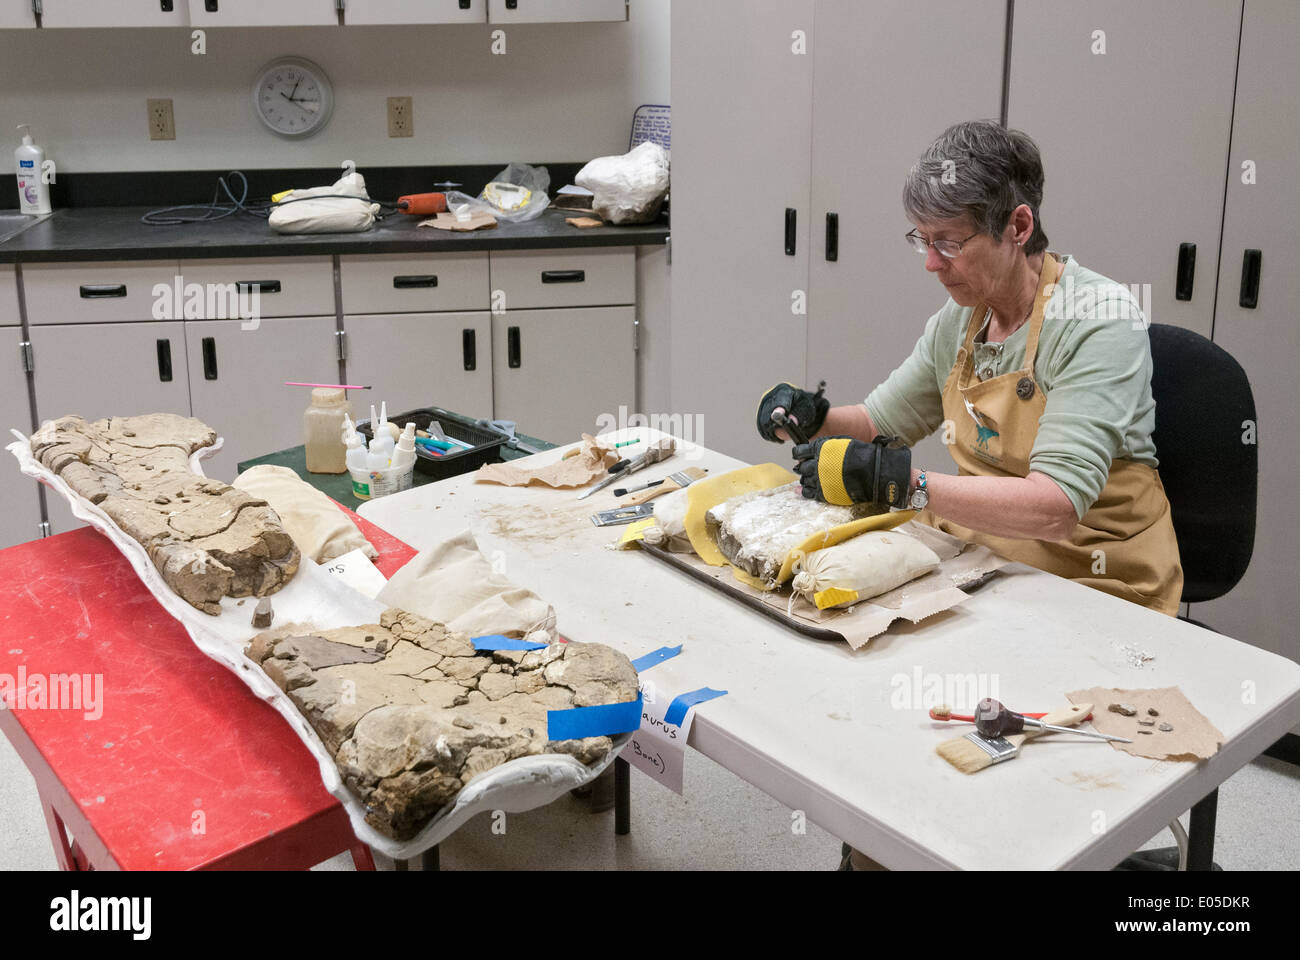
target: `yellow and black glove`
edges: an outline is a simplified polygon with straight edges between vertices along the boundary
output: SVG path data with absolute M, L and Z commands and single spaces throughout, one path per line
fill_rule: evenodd
M 824 398 L 820 389 L 815 393 L 798 388 L 787 382 L 772 387 L 761 399 L 757 414 L 758 431 L 765 440 L 781 443 L 781 438 L 777 436 L 778 425 L 771 421 L 772 413 L 778 408 L 783 408 L 788 415 L 792 416 L 807 437 L 811 437 L 820 429 L 830 408 L 830 402 Z
M 855 503 L 869 503 L 879 507 L 902 507 L 906 505 L 911 478 L 911 452 L 909 447 L 894 444 L 898 438 L 877 436 L 870 444 L 846 437 L 827 437 L 793 447 L 792 454 L 796 460 L 804 497 L 846 506 Z

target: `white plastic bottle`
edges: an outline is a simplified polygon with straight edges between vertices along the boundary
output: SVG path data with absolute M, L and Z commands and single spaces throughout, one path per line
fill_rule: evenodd
M 48 185 L 42 179 L 42 167 L 44 160 L 44 150 L 39 146 L 34 144 L 27 124 L 22 124 L 17 127 L 23 133 L 21 146 L 15 150 L 17 181 L 21 211 L 25 215 L 46 215 L 52 212 Z

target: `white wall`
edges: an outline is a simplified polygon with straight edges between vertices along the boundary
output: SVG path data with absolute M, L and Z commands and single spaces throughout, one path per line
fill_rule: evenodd
M 632 0 L 629 22 L 506 26 L 506 55 L 491 54 L 490 26 L 336 27 L 207 30 L 207 55 L 191 55 L 189 29 L 0 30 L 0 144 L 17 146 L 15 125 L 26 122 L 61 172 L 332 166 L 351 158 L 359 167 L 529 161 L 579 161 L 627 150 L 632 113 L 640 103 L 669 103 L 669 0 Z M 260 66 L 280 55 L 302 55 L 321 64 L 333 83 L 336 101 L 332 122 L 319 135 L 300 142 L 285 141 L 264 130 L 253 116 L 249 89 Z M 146 98 L 173 99 L 177 140 L 148 140 Z M 386 97 L 412 95 L 415 137 L 387 138 Z

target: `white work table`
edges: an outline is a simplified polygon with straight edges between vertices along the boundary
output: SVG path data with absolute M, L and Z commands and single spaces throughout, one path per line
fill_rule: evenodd
M 958 606 L 914 625 L 901 620 L 860 650 L 803 637 L 644 553 L 606 549 L 625 528 L 593 526 L 590 514 L 617 505 L 612 486 L 580 502 L 576 490 L 480 484 L 469 474 L 367 503 L 358 512 L 419 550 L 469 527 L 484 554 L 513 582 L 532 589 L 556 608 L 560 632 L 574 640 L 606 643 L 634 658 L 662 646 L 684 644 L 682 653 L 645 674 L 666 698 L 706 685 L 729 693 L 697 706 L 689 745 L 890 868 L 1035 869 L 1104 869 L 1114 866 L 1300 722 L 1300 664 L 1020 564 L 1005 568 Z M 970 725 L 932 722 L 919 698 L 933 679 L 966 675 L 997 685 L 960 703 L 968 707 L 987 692 L 1016 709 L 1045 711 L 1067 704 L 1065 692 L 1092 687 L 1140 688 L 1177 686 L 1226 736 L 1217 755 L 1201 763 L 1157 761 L 1130 756 L 1103 743 L 1059 735 L 1028 744 L 1017 759 L 965 776 L 936 754 L 936 744 L 971 731 Z M 636 484 L 694 464 L 718 474 L 745 464 L 681 441 L 678 455 L 633 477 Z M 651 441 L 662 435 L 651 429 L 627 429 L 607 437 Z M 512 463 L 522 466 L 555 462 L 566 447 Z M 1122 646 L 1131 644 L 1155 657 L 1136 667 Z M 784 464 L 790 448 L 773 446 L 773 461 Z

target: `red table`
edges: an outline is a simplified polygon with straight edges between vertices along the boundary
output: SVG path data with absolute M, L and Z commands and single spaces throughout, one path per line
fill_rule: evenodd
M 89 527 L 0 551 L 0 673 L 16 680 L 24 667 L 30 691 L 35 675 L 102 675 L 102 710 L 46 708 L 0 709 L 0 725 L 34 776 L 61 869 L 155 869 L 306 868 L 349 849 L 358 868 L 374 869 L 369 850 L 356 839 L 343 806 L 323 788 L 316 760 L 280 716 L 219 663 L 206 657 L 149 593 L 111 542 Z M 380 556 L 375 565 L 389 577 L 415 553 L 410 547 L 352 513 Z

